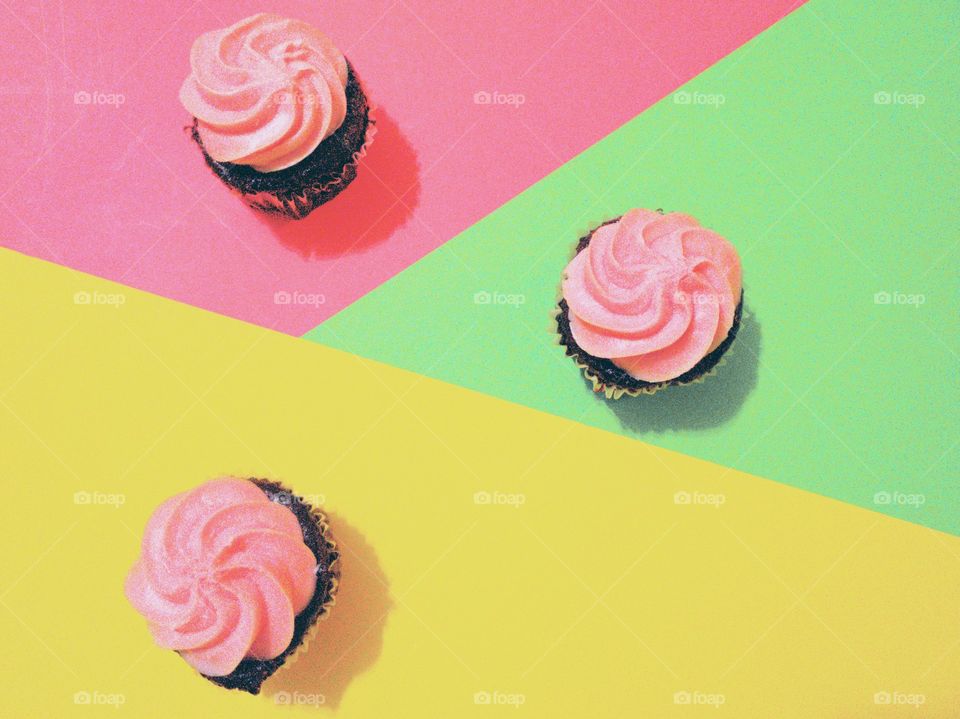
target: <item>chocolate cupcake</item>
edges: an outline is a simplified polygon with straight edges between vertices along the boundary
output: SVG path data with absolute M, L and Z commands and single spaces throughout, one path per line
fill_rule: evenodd
M 152 513 L 144 534 L 140 556 L 127 577 L 124 591 L 131 604 L 143 615 L 158 646 L 174 650 L 209 681 L 226 688 L 258 694 L 262 683 L 302 646 L 314 624 L 331 608 L 339 580 L 339 555 L 323 514 L 275 481 L 226 477 L 216 479 L 167 500 Z
M 700 381 L 712 372 L 734 341 L 741 321 L 743 299 L 740 258 L 732 245 L 720 235 L 702 227 L 694 218 L 682 214 L 636 209 L 599 226 L 580 239 L 574 257 L 564 270 L 557 322 L 559 341 L 597 391 L 612 399 L 656 392 L 664 387 Z
M 180 89 L 180 101 L 194 117 L 191 133 L 213 172 L 255 209 L 299 220 L 344 190 L 357 175 L 357 167 L 376 131 L 369 104 L 353 68 L 325 34 L 304 22 L 264 13 L 244 19 L 228 28 L 206 33 L 196 40 L 191 51 L 191 73 Z

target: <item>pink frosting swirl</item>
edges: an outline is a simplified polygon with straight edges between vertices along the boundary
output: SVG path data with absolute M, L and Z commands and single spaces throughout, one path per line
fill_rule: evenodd
M 185 660 L 203 674 L 220 677 L 231 673 L 244 658 L 273 659 L 285 651 L 293 638 L 295 616 L 309 604 L 316 585 L 316 558 L 304 542 L 299 523 L 290 508 L 273 502 L 251 481 L 234 478 L 220 478 L 168 499 L 156 509 L 147 523 L 140 556 L 126 579 L 125 592 L 129 601 L 146 619 L 157 645 L 178 651 Z
M 293 165 L 310 155 L 322 141 L 334 133 L 344 121 L 347 104 L 345 90 L 348 77 L 347 63 L 343 55 L 323 33 L 304 22 L 262 12 L 226 28 L 206 33 L 193 42 L 190 58 L 192 71 L 181 87 L 180 99 L 185 108 L 197 118 L 199 135 L 207 152 L 214 160 L 248 165 L 261 172 L 273 172 Z
M 644 209 L 634 209 L 614 223 L 597 228 L 587 246 L 565 268 L 562 290 L 568 305 L 571 332 L 578 345 L 592 356 L 609 359 L 636 379 L 648 382 L 663 382 L 683 375 L 720 344 L 730 331 L 741 292 L 741 264 L 735 248 L 721 236 L 702 227 L 693 217 L 676 213 L 662 214 Z

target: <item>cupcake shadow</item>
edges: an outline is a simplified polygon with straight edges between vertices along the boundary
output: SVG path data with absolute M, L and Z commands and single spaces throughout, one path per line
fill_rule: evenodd
M 676 387 L 668 387 L 654 394 L 635 397 L 625 396 L 618 400 L 604 400 L 625 428 L 635 433 L 662 432 L 670 430 L 702 430 L 720 426 L 736 415 L 757 383 L 758 365 L 762 341 L 761 327 L 754 313 L 745 305 L 742 321 L 736 338 L 722 363 L 716 369 L 715 375 L 706 377 L 705 382 Z
M 306 259 L 339 256 L 348 252 L 358 252 L 387 240 L 408 221 L 419 202 L 420 193 L 419 164 L 415 151 L 394 120 L 382 108 L 373 112 L 376 123 L 377 133 L 364 158 L 360 161 L 356 178 L 338 195 L 312 212 L 304 219 L 295 221 L 270 215 L 251 209 L 284 246 L 296 252 Z
M 392 608 L 388 582 L 373 549 L 360 532 L 337 515 L 327 513 L 330 528 L 341 554 L 341 579 L 335 602 L 328 616 L 319 622 L 306 648 L 291 665 L 283 668 L 266 682 L 263 693 L 273 704 L 299 704 L 299 699 L 334 709 L 338 707 L 351 681 L 372 666 L 380 655 L 387 616 Z

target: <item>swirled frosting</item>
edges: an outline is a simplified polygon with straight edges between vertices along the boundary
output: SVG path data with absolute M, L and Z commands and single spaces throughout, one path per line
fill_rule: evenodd
M 323 33 L 304 22 L 261 12 L 229 27 L 209 32 L 199 37 L 193 44 L 190 57 L 192 71 L 180 89 L 180 101 L 197 120 L 198 131 L 206 151 L 214 160 L 248 165 L 261 172 L 273 172 L 293 165 L 310 155 L 322 141 L 334 133 L 344 121 L 347 104 L 345 91 L 348 75 L 346 59 Z
M 586 246 L 565 268 L 562 290 L 569 309 L 570 330 L 577 344 L 592 356 L 609 359 L 639 381 L 662 382 L 682 376 L 721 343 L 730 331 L 741 292 L 741 264 L 735 248 L 721 236 L 700 226 L 695 218 L 677 213 L 662 214 L 644 209 L 633 209 L 614 223 L 599 227 Z
M 317 560 L 305 543 L 298 521 L 290 508 L 270 501 L 256 485 L 244 479 L 220 478 L 170 498 L 154 511 L 146 527 L 139 558 L 126 579 L 125 592 L 128 599 L 145 618 L 158 646 L 175 650 L 199 672 L 211 676 L 229 675 L 244 658 L 273 659 L 285 651 L 293 638 L 295 616 L 309 604 L 315 589 Z

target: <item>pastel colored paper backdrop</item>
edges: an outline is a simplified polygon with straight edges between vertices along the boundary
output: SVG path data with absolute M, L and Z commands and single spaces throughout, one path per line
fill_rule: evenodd
M 19 343 L 0 355 L 0 426 L 8 484 L 0 512 L 0 538 L 6 551 L 0 569 L 0 693 L 4 716 L 249 717 L 553 717 L 730 715 L 741 719 L 908 716 L 955 718 L 960 660 L 956 599 L 960 590 L 960 539 L 306 342 L 221 317 L 2 250 L 0 298 Z M 199 678 L 175 653 L 154 647 L 144 622 L 123 598 L 122 583 L 148 515 L 163 498 L 221 472 L 278 477 L 305 496 L 321 496 L 344 554 L 343 584 L 333 611 L 300 659 L 267 681 L 260 697 L 225 691 Z
M 271 220 L 252 211 L 215 180 L 183 129 L 190 119 L 176 98 L 188 68 L 188 51 L 195 36 L 264 9 L 262 2 L 217 0 L 148 2 L 82 0 L 58 3 L 31 1 L 0 5 L 4 42 L 0 44 L 0 123 L 5 128 L 4 161 L 0 167 L 0 244 L 211 310 L 299 335 L 453 236 L 771 24 L 798 2 L 773 0 L 715 5 L 690 0 L 635 3 L 624 0 L 549 3 L 468 0 L 451 5 L 428 0 L 290 1 L 271 3 L 269 10 L 311 20 L 330 35 L 354 63 L 379 111 L 380 133 L 358 181 L 344 195 L 300 224 Z
M 124 716 L 481 716 L 516 711 L 530 717 L 674 716 L 799 717 L 955 716 L 960 672 L 960 512 L 958 227 L 960 223 L 960 17 L 956 3 L 753 0 L 745 2 L 590 0 L 571 2 L 376 0 L 353 2 L 174 0 L 165 3 L 0 1 L 0 114 L 6 137 L 0 172 L 0 245 L 0 297 L 6 342 L 0 356 L 0 452 L 8 496 L 0 506 L 0 639 L 0 714 L 24 717 L 106 713 L 122 697 Z M 268 682 L 260 698 L 226 692 L 199 679 L 174 653 L 158 649 L 121 591 L 147 516 L 163 498 L 221 473 L 276 477 L 326 507 L 344 554 L 344 579 L 337 607 L 303 656 Z M 194 36 L 264 9 L 310 19 L 328 32 L 354 63 L 378 109 L 379 135 L 354 187 L 302 223 L 282 223 L 252 212 L 215 180 L 183 130 L 189 119 L 175 100 Z M 707 383 L 613 404 L 595 396 L 553 340 L 552 317 L 562 270 L 583 232 L 635 205 L 686 211 L 731 238 L 744 258 L 747 314 L 733 351 Z
M 957 293 L 960 107 L 959 16 L 951 5 L 909 1 L 877 10 L 857 2 L 817 0 L 800 9 L 449 243 L 310 333 L 309 338 L 506 399 L 954 533 L 960 533 L 957 428 L 960 424 L 960 297 Z M 575 366 L 553 342 L 552 316 L 562 272 L 580 235 L 633 206 L 685 211 L 730 238 L 741 252 L 744 268 L 746 319 L 725 365 L 706 383 L 612 403 L 592 395 Z

